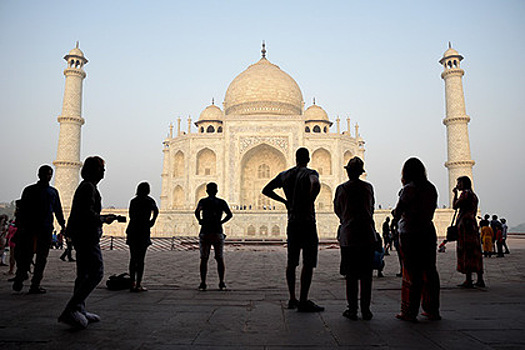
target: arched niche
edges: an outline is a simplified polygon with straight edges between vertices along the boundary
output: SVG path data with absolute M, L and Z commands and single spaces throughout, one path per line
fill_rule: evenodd
M 262 188 L 268 183 L 270 179 L 274 177 L 280 172 L 286 169 L 286 159 L 283 153 L 274 147 L 266 144 L 260 144 L 246 152 L 241 161 L 240 205 L 252 206 L 252 208 L 263 209 L 262 206 L 268 204 L 274 204 L 260 198 Z M 258 177 L 260 168 L 263 175 L 269 174 L 269 177 Z
M 184 175 L 185 171 L 185 159 L 184 154 L 182 151 L 178 151 L 175 155 L 173 159 L 173 177 L 181 177 Z
M 259 234 L 262 236 L 268 236 L 268 227 L 266 225 L 262 225 L 259 230 Z
M 332 197 L 332 192 L 331 187 L 325 184 L 321 184 L 320 192 L 316 200 L 316 205 L 319 211 L 331 211 L 333 206 Z
M 272 228 L 271 233 L 274 236 L 279 236 L 280 234 L 280 227 L 278 225 L 274 225 Z
M 350 150 L 346 150 L 348 151 L 345 151 L 344 156 L 344 165 L 348 164 L 348 161 L 355 156 L 354 155 Z
M 319 172 L 320 175 L 332 175 L 332 170 L 331 155 L 326 149 L 321 148 L 318 149 L 312 154 L 311 167 Z
M 173 196 L 172 205 L 173 209 L 182 209 L 184 208 L 185 200 L 185 194 L 183 188 L 179 185 L 177 185 L 174 190 L 173 192 Z
M 206 188 L 206 184 L 204 183 L 197 187 L 197 188 L 195 192 L 195 207 L 196 207 L 200 199 L 207 197 Z
M 216 156 L 214 152 L 208 148 L 204 148 L 197 153 L 196 175 L 212 176 L 216 174 Z
M 247 229 L 247 235 L 250 236 L 254 236 L 256 232 L 256 230 L 254 226 L 253 225 L 249 225 Z

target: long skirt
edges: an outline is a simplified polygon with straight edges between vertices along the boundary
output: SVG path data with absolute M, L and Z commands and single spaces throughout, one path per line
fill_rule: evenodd
M 483 273 L 483 265 L 481 249 L 481 244 L 479 230 L 476 221 L 469 218 L 465 218 L 458 223 L 458 239 L 456 247 L 457 253 L 457 271 L 465 274 L 474 272 L 479 273 Z

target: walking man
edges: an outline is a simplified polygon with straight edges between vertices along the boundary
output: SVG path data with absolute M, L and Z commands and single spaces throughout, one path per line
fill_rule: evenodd
M 74 291 L 72 296 L 58 320 L 78 329 L 85 329 L 90 322 L 100 322 L 100 317 L 96 314 L 86 311 L 85 301 L 103 278 L 103 259 L 99 243 L 102 232 L 103 223 L 110 224 L 116 219 L 116 215 L 100 215 L 102 207 L 101 198 L 97 185 L 104 178 L 105 164 L 103 159 L 97 156 L 86 158 L 81 171 L 82 180 L 75 192 L 67 228 L 67 234 L 72 240 L 76 250 L 76 261 L 77 275 L 75 280 Z
M 225 290 L 226 286 L 224 280 L 225 270 L 225 266 L 223 254 L 225 237 L 222 225 L 231 219 L 233 215 L 226 201 L 216 197 L 218 190 L 216 183 L 211 182 L 206 185 L 206 190 L 208 197 L 202 198 L 199 202 L 195 211 L 195 215 L 201 227 L 199 238 L 200 253 L 201 257 L 200 266 L 200 272 L 201 282 L 198 289 L 204 291 L 207 287 L 206 283 L 207 265 L 212 245 L 213 246 L 219 277 L 219 290 Z M 227 215 L 223 218 L 223 214 Z
M 319 173 L 306 167 L 310 159 L 307 148 L 299 148 L 296 152 L 296 166 L 279 174 L 263 188 L 262 193 L 270 198 L 285 204 L 288 211 L 287 242 L 288 258 L 286 270 L 286 277 L 290 298 L 288 305 L 289 309 L 296 309 L 300 312 L 317 312 L 324 311 L 324 307 L 318 306 L 312 301 L 307 299 L 313 275 L 313 271 L 317 264 L 318 244 L 319 240 L 317 235 L 314 202 L 320 191 Z M 298 301 L 295 292 L 296 268 L 299 264 L 301 249 L 303 253 L 303 265 L 301 275 L 300 297 Z M 281 197 L 274 191 L 282 187 L 286 198 Z
M 36 254 L 34 271 L 29 292 L 31 294 L 41 294 L 46 293 L 46 290 L 40 286 L 49 253 L 52 240 L 53 226 L 53 214 L 61 227 L 64 231 L 65 222 L 59 195 L 58 191 L 49 185 L 51 179 L 53 174 L 53 169 L 48 165 L 42 165 L 39 169 L 38 173 L 39 181 L 35 184 L 26 187 L 23 191 L 19 209 L 17 213 L 17 224 L 18 228 L 16 250 L 17 271 L 12 288 L 18 292 L 22 290 L 23 286 L 23 281 L 27 279 L 33 257 Z

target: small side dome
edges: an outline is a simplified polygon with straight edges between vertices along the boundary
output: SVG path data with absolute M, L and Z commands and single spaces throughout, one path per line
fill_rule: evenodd
M 85 57 L 83 52 L 78 48 L 75 48 L 71 50 L 68 54 L 70 56 L 76 56 L 84 58 Z
M 309 107 L 308 107 L 304 113 L 305 119 L 307 121 L 329 121 L 329 118 L 327 114 L 324 110 L 324 109 L 317 105 L 314 104 Z
M 223 116 L 223 112 L 220 108 L 213 104 L 208 106 L 201 112 L 199 119 L 199 121 L 217 121 L 222 120 Z

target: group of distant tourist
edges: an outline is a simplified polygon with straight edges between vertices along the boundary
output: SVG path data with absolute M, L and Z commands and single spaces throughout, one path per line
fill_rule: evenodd
M 404 163 L 401 176 L 402 188 L 391 219 L 387 217 L 382 227 L 383 241 L 376 231 L 373 218 L 375 201 L 373 186 L 359 177 L 365 172 L 363 161 L 355 156 L 344 166 L 349 180 L 337 187 L 334 200 L 334 210 L 340 222 L 337 233 L 341 257 L 339 271 L 345 278 L 347 307 L 342 316 L 357 321 L 359 308 L 363 321 L 374 318 L 371 311 L 372 277 L 375 268 L 382 277 L 383 259 L 394 247 L 399 258 L 400 272 L 396 275 L 402 278 L 401 311 L 396 318 L 415 323 L 421 306 L 423 315 L 430 320 L 440 320 L 440 283 L 436 263 L 437 234 L 433 222 L 438 196 L 435 186 L 428 180 L 425 167 L 418 158 L 410 158 Z M 84 329 L 92 322 L 99 322 L 101 317 L 86 310 L 85 301 L 103 278 L 103 258 L 99 242 L 102 234 L 102 226 L 121 219 L 113 214 L 101 215 L 101 196 L 97 186 L 104 177 L 105 163 L 101 157 L 93 156 L 86 159 L 81 170 L 82 181 L 75 192 L 67 225 L 63 213 L 58 191 L 49 185 L 54 170 L 48 165 L 41 166 L 38 172 L 39 182 L 25 188 L 17 205 L 15 220 L 9 223 L 7 216 L 0 216 L 2 259 L 1 264 L 5 264 L 3 250 L 6 236 L 11 250 L 10 273 L 13 273 L 16 259 L 16 273 L 13 279 L 13 290 L 20 292 L 33 264 L 33 274 L 29 290 L 29 294 L 43 294 L 47 291 L 40 285 L 52 242 L 54 218 L 62 228 L 59 234 L 66 238 L 67 249 L 60 259 L 74 261 L 70 253 L 75 246 L 77 275 L 72 296 L 58 320 L 79 329 Z M 320 191 L 319 173 L 307 167 L 310 157 L 307 148 L 299 148 L 296 153 L 296 166 L 280 173 L 261 190 L 264 195 L 285 205 L 288 211 L 286 280 L 289 293 L 288 308 L 304 312 L 320 312 L 325 309 L 309 299 L 309 292 L 317 262 L 319 240 L 316 226 L 315 201 Z M 495 241 L 499 257 L 509 252 L 506 242 L 507 228 L 505 220 L 487 214 L 481 222 L 481 237 L 476 219 L 478 199 L 472 190 L 471 180 L 465 176 L 457 179 L 452 206 L 458 211 L 457 270 L 465 275 L 465 282 L 459 285 L 464 288 L 484 287 L 482 252 L 487 258 L 493 254 Z M 206 187 L 207 196 L 199 201 L 194 214 L 201 227 L 199 236 L 201 291 L 207 290 L 206 278 L 209 255 L 213 247 L 218 270 L 220 290 L 225 290 L 224 235 L 222 226 L 234 216 L 225 200 L 217 197 L 218 185 L 210 181 Z M 129 214 L 130 220 L 126 232 L 130 253 L 131 292 L 143 292 L 147 290 L 142 284 L 146 251 L 151 242 L 149 229 L 154 225 L 159 212 L 155 201 L 149 196 L 150 186 L 146 181 L 138 185 L 135 197 L 130 201 Z M 296 296 L 296 272 L 302 254 L 299 297 Z M 274 191 L 283 188 L 284 198 Z M 474 273 L 478 275 L 475 285 L 471 279 Z

